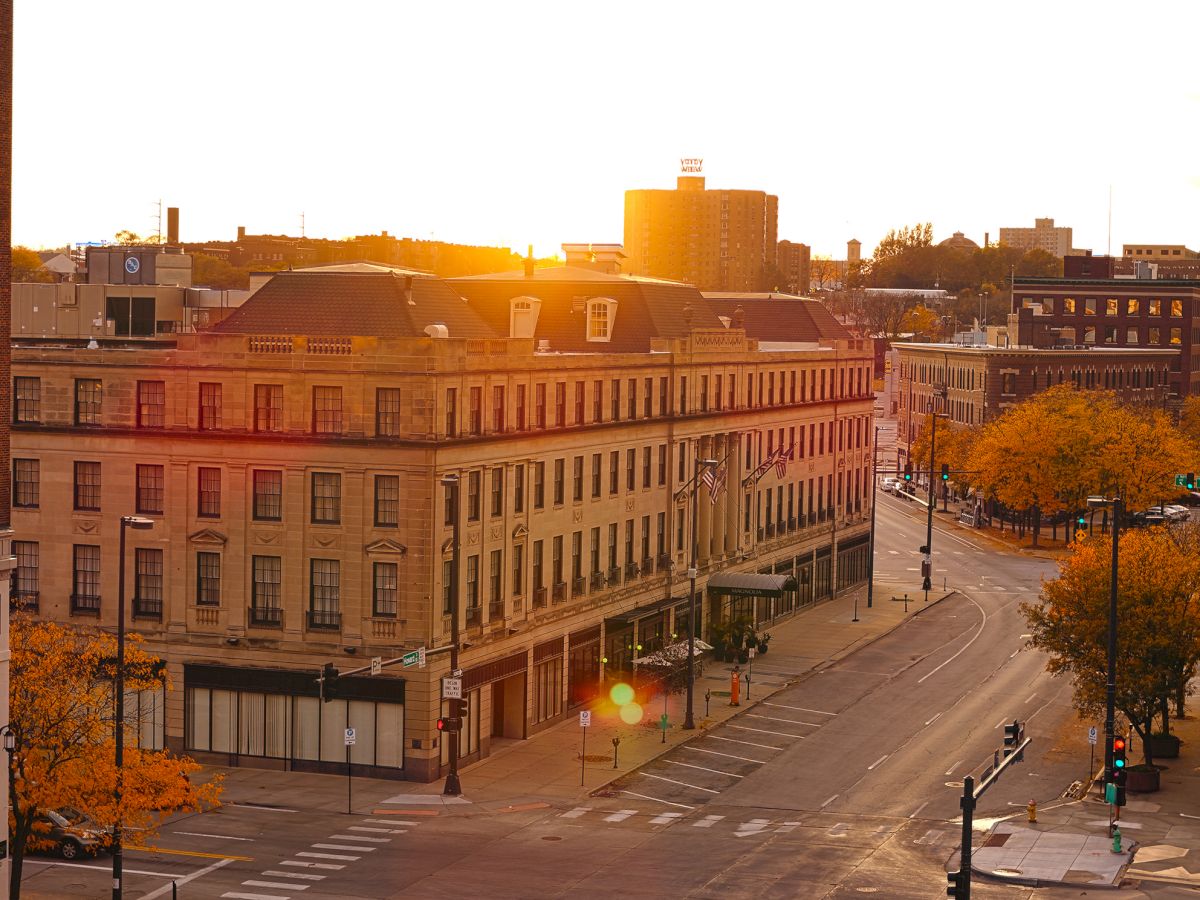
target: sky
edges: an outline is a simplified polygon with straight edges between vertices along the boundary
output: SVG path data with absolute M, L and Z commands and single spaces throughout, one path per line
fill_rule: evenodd
M 959 230 L 976 241 L 1045 216 L 1074 229 L 1074 245 L 1101 253 L 1112 247 L 1128 242 L 1200 245 L 1200 69 L 1192 63 L 1200 3 L 1164 0 L 1148 7 L 1122 2 L 752 2 L 458 2 L 259 0 L 113 0 L 16 0 L 13 241 L 35 247 L 111 239 L 118 229 L 154 234 L 160 205 L 180 207 L 182 241 L 233 240 L 239 224 L 252 233 L 300 234 L 336 238 L 369 232 L 557 253 L 561 242 L 621 242 L 625 189 L 673 187 L 682 157 L 701 157 L 709 188 L 756 189 L 779 195 L 779 238 L 811 244 L 814 253 L 844 259 L 846 240 L 857 237 L 868 254 L 889 229 L 928 220 L 938 241 Z

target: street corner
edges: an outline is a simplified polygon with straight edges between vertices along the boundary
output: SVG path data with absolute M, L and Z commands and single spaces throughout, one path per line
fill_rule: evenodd
M 995 824 L 981 845 L 973 849 L 971 869 L 974 873 L 984 878 L 1036 887 L 1057 886 L 1092 887 L 1118 887 L 1134 855 L 1137 844 L 1127 844 L 1119 851 L 1114 851 L 1114 842 L 1107 836 L 1058 830 L 1040 830 L 1008 822 L 1000 822 Z
M 1190 848 L 1168 843 L 1148 843 L 1137 846 L 1133 854 L 1133 859 L 1125 873 L 1126 878 L 1142 882 L 1152 882 L 1200 889 L 1200 860 L 1188 858 Z

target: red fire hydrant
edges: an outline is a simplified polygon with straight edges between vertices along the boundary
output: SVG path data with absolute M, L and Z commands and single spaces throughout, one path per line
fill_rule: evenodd
M 730 695 L 731 697 L 730 706 L 740 706 L 740 669 L 736 664 L 731 673 Z

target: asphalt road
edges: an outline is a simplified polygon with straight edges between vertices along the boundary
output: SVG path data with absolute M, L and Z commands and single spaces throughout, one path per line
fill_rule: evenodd
M 1034 742 L 1031 752 L 983 798 L 977 818 L 1022 814 L 1029 798 L 1051 804 L 1087 769 L 1085 730 L 1069 708 L 1070 684 L 1045 674 L 1043 657 L 1025 648 L 1019 602 L 1036 598 L 1041 576 L 1053 574 L 1053 563 L 982 547 L 957 525 L 938 523 L 934 540 L 934 576 L 958 591 L 894 632 L 662 757 L 573 808 L 532 805 L 507 813 L 405 817 L 380 810 L 349 815 L 306 813 L 303 795 L 289 808 L 235 806 L 173 822 L 157 842 L 167 853 L 130 853 L 127 897 L 169 897 L 172 875 L 181 897 L 280 900 L 287 898 L 478 897 L 847 897 L 944 898 L 946 864 L 959 846 L 958 805 L 963 775 L 979 774 L 1002 744 L 1003 722 L 1020 719 Z M 878 510 L 877 603 L 906 591 L 919 599 L 919 544 L 924 543 L 924 521 L 910 502 L 881 496 Z M 70 866 L 29 863 L 25 885 L 39 896 L 108 896 L 104 859 Z M 975 883 L 975 897 L 1029 897 L 1044 891 Z

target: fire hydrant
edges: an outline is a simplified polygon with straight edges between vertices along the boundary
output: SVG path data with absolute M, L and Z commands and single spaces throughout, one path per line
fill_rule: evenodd
M 1122 846 L 1121 848 L 1122 837 L 1119 828 L 1114 826 L 1112 836 L 1112 853 L 1122 853 Z
M 1031 799 L 1027 805 L 1028 823 L 1037 823 L 1036 815 L 1037 809 L 1037 804 L 1035 799 Z
M 730 694 L 731 698 L 730 703 L 731 706 L 740 706 L 740 669 L 736 664 L 731 673 Z

